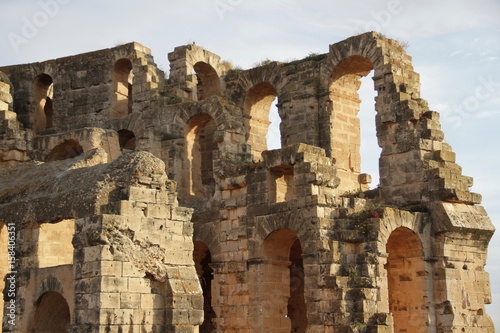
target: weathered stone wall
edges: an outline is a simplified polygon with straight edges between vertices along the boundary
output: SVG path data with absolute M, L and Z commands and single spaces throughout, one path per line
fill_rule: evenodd
M 40 165 L 24 163 L 21 168 L 8 168 L 2 175 L 0 218 L 3 223 L 14 223 L 17 230 L 17 298 L 17 324 L 13 326 L 4 321 L 3 332 L 57 331 L 55 323 L 64 323 L 64 331 L 78 332 L 127 331 L 146 331 L 153 332 L 176 331 L 180 326 L 186 332 L 195 332 L 195 327 L 202 322 L 203 300 L 192 258 L 193 246 L 192 241 L 193 227 L 190 219 L 192 210 L 178 207 L 175 191 L 175 183 L 167 179 L 163 162 L 146 153 L 133 153 L 124 155 L 111 164 L 102 164 L 108 161 L 103 149 L 90 151 L 79 157 Z M 50 311 L 60 303 L 52 304 L 50 297 L 54 293 L 67 304 L 66 311 Z M 53 258 L 58 251 L 60 258 Z M 53 233 L 42 232 L 46 228 Z
M 494 332 L 492 323 L 483 306 L 490 301 L 489 278 L 484 269 L 488 243 L 495 229 L 480 204 L 481 196 L 469 191 L 473 178 L 462 175 L 451 147 L 444 140 L 437 112 L 431 111 L 420 95 L 419 75 L 413 69 L 410 58 L 397 42 L 375 33 L 367 33 L 330 45 L 329 52 L 288 63 L 271 62 L 248 70 L 230 69 L 219 56 L 195 45 L 179 46 L 169 55 L 170 73 L 168 78 L 156 67 L 148 49 L 136 43 L 90 53 L 33 64 L 3 67 L 0 83 L 0 222 L 17 224 L 17 241 L 23 244 L 18 254 L 23 265 L 18 313 L 22 326 L 11 329 L 4 320 L 4 330 L 17 331 L 33 328 L 46 313 L 47 304 L 56 307 L 70 331 L 249 332 Z M 358 89 L 362 77 L 373 73 L 378 144 L 381 148 L 379 188 L 367 190 L 368 176 L 361 169 Z M 268 150 L 266 139 L 270 106 L 275 97 L 280 118 L 281 149 Z M 70 248 L 74 252 L 72 262 L 65 256 L 54 258 L 57 246 Z M 49 256 L 39 266 L 39 243 Z M 70 245 L 67 234 L 75 233 Z M 50 233 L 61 235 L 56 242 Z

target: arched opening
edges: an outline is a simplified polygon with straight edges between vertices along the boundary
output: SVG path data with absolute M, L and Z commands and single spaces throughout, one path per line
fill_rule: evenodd
M 132 63 L 129 59 L 123 58 L 116 61 L 113 67 L 113 82 L 115 98 L 114 102 L 113 113 L 114 116 L 119 117 L 126 116 L 132 112 L 132 86 L 133 78 L 132 67 L 133 69 Z
M 213 154 L 218 148 L 217 144 L 214 139 L 216 128 L 216 124 L 213 118 L 206 114 L 201 114 L 191 118 L 188 122 L 185 129 L 186 144 L 184 161 L 185 163 L 183 174 L 184 186 L 184 192 L 191 196 L 204 198 L 213 194 L 215 183 L 213 175 Z
M 123 129 L 118 131 L 120 148 L 123 150 L 135 150 L 136 144 L 136 138 L 135 134 L 131 131 L 129 130 Z
M 415 332 L 426 331 L 427 323 L 427 314 L 426 279 L 427 273 L 425 269 L 423 249 L 421 242 L 417 234 L 408 228 L 400 227 L 392 232 L 388 240 L 386 247 L 388 255 L 386 267 L 388 280 L 389 302 L 389 310 L 392 314 L 394 321 L 394 333 Z
M 292 332 L 305 333 L 308 325 L 306 304 L 304 294 L 304 269 L 302 257 L 302 248 L 299 240 L 296 234 L 290 230 L 286 229 L 281 229 L 271 233 L 264 241 L 263 246 L 264 261 L 261 267 L 261 304 L 266 309 L 262 313 L 262 323 L 266 332 Z
M 62 143 L 53 148 L 46 158 L 47 162 L 51 161 L 62 160 L 76 157 L 83 153 L 83 149 L 79 143 L 75 140 L 69 139 L 71 140 L 66 140 Z
M 370 60 L 360 56 L 350 56 L 339 63 L 334 70 L 332 74 L 332 82 L 330 86 L 330 101 L 332 102 L 331 125 L 332 130 L 331 137 L 331 155 L 336 163 L 338 175 L 341 181 L 339 189 L 346 192 L 357 191 L 363 188 L 364 181 L 360 182 L 361 165 L 360 144 L 361 146 L 360 123 L 358 116 L 361 101 L 359 97 L 358 90 L 361 84 L 361 78 L 368 75 L 373 69 L 373 65 Z
M 34 103 L 35 107 L 33 121 L 33 129 L 38 132 L 39 131 L 43 131 L 53 127 L 53 105 L 52 101 L 53 97 L 53 81 L 50 75 L 44 74 L 40 74 L 35 78 L 33 83 L 34 87 Z
M 246 95 L 244 104 L 245 120 L 245 126 L 247 130 L 247 142 L 251 147 L 252 155 L 255 160 L 261 160 L 261 153 L 266 150 L 271 148 L 271 139 L 273 148 L 281 148 L 281 140 L 279 128 L 280 120 L 276 105 L 277 99 L 277 92 L 271 84 L 263 82 L 255 85 L 249 89 Z M 272 128 L 269 124 L 273 124 Z M 276 107 L 272 108 L 273 104 Z
M 50 291 L 43 294 L 37 301 L 34 324 L 34 333 L 67 333 L 70 325 L 70 312 L 68 304 L 64 297 L 60 294 L 54 291 Z
M 221 91 L 220 79 L 215 69 L 210 65 L 204 62 L 196 62 L 193 67 L 197 77 L 197 100 L 200 101 L 215 95 L 219 95 Z
M 193 258 L 202 289 L 204 300 L 204 320 L 202 324 L 199 328 L 199 333 L 210 333 L 216 328 L 211 320 L 215 317 L 215 313 L 212 307 L 212 290 L 213 270 L 210 266 L 211 260 L 211 254 L 207 246 L 201 242 L 194 241 L 194 245 Z

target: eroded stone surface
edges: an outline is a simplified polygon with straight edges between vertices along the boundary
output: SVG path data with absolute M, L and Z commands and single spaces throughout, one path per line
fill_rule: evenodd
M 148 48 L 136 43 L 55 60 L 0 68 L 0 244 L 7 244 L 7 227 L 14 224 L 16 232 L 18 277 L 16 298 L 18 326 L 3 322 L 4 332 L 67 330 L 71 332 L 377 332 L 495 332 L 483 304 L 491 302 L 488 272 L 484 272 L 488 243 L 495 229 L 480 204 L 480 195 L 469 191 L 473 179 L 463 175 L 451 147 L 445 142 L 438 115 L 420 95 L 419 75 L 413 70 L 411 59 L 397 42 L 374 33 L 367 33 L 330 45 L 328 54 L 314 55 L 289 63 L 270 62 L 248 70 L 230 69 L 219 56 L 195 45 L 179 46 L 169 55 L 170 73 L 168 78 L 157 68 Z M 360 169 L 359 95 L 360 78 L 373 70 L 377 137 L 381 149 L 379 188 L 368 189 L 371 178 Z M 277 96 L 282 149 L 267 150 L 268 110 Z M 8 274 L 6 246 L 0 251 L 2 277 Z M 4 300 L 4 312 L 11 300 Z

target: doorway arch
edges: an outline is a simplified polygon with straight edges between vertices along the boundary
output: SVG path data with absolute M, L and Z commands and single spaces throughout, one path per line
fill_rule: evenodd
M 263 328 L 265 332 L 278 332 L 287 331 L 301 333 L 305 333 L 308 325 L 307 314 L 307 310 L 304 293 L 304 267 L 302 257 L 302 247 L 299 239 L 296 233 L 288 229 L 279 229 L 269 234 L 264 241 L 262 247 L 264 260 L 261 266 L 261 301 L 263 308 L 262 317 Z
M 389 301 L 389 309 L 394 319 L 394 333 L 413 332 L 426 332 L 428 322 L 427 318 L 428 314 L 426 300 L 426 278 L 427 274 L 425 267 L 423 246 L 418 235 L 407 227 L 399 227 L 391 233 L 387 242 L 386 247 L 388 255 L 386 267 L 387 272 Z
M 36 304 L 36 308 L 34 324 L 34 333 L 67 333 L 70 325 L 70 312 L 68 303 L 60 293 L 53 291 L 48 291 L 40 296 Z

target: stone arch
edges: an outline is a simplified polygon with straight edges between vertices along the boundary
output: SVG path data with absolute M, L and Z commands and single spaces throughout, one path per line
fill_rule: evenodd
M 297 234 L 289 229 L 279 229 L 270 233 L 264 240 L 262 244 L 262 261 L 258 266 L 259 274 L 257 279 L 259 302 L 264 309 L 258 322 L 262 324 L 260 328 L 267 332 L 279 332 L 283 331 L 300 332 L 306 332 L 308 321 L 306 303 L 304 293 L 305 278 L 301 244 Z
M 314 322 L 312 296 L 317 286 L 318 281 L 317 276 L 308 274 L 308 272 L 326 271 L 330 265 L 322 265 L 318 260 L 317 252 L 331 251 L 327 248 L 319 248 L 321 236 L 304 210 L 298 210 L 290 212 L 274 214 L 269 216 L 255 216 L 255 232 L 249 244 L 249 258 L 255 258 L 249 260 L 249 276 L 251 293 L 257 295 L 250 303 L 250 321 L 255 324 L 257 330 L 261 328 L 266 319 L 262 314 L 264 311 L 273 310 L 275 315 L 281 311 L 292 311 L 299 315 L 291 320 L 284 317 L 279 319 L 289 323 L 288 332 L 294 327 L 300 331 L 306 327 L 305 323 L 311 327 L 318 324 Z M 263 288 L 266 277 L 266 272 L 275 272 L 286 280 L 286 286 L 290 286 L 289 296 L 283 294 L 280 302 L 276 302 L 277 298 L 270 299 Z M 300 300 L 301 307 L 290 308 L 288 302 L 282 300 L 292 296 L 292 301 L 298 301 L 298 295 L 303 295 L 304 303 Z M 276 328 L 268 327 L 261 332 L 274 332 Z M 297 248 L 296 240 L 300 245 L 301 255 Z M 325 302 L 332 295 L 324 296 Z M 302 257 L 303 263 L 298 262 L 299 257 Z M 281 292 L 286 293 L 285 287 Z
M 196 74 L 197 79 L 196 94 L 198 102 L 212 96 L 219 95 L 221 92 L 221 88 L 220 79 L 218 75 L 216 70 L 209 64 L 200 60 L 193 65 L 193 69 Z
M 46 160 L 47 162 L 66 159 L 73 158 L 82 154 L 84 150 L 77 140 L 69 139 L 71 140 L 66 140 L 62 143 L 53 148 L 51 152 L 47 155 Z
M 135 150 L 136 146 L 136 139 L 137 139 L 134 132 L 130 130 L 126 129 L 120 129 L 122 130 L 118 130 L 119 142 L 120 148 L 123 150 Z
M 284 229 L 289 230 L 295 234 L 296 234 L 301 244 L 303 252 L 306 255 L 329 250 L 328 248 L 320 248 L 317 240 L 322 238 L 321 234 L 314 226 L 316 222 L 312 219 L 308 217 L 306 210 L 299 209 L 286 212 L 273 214 L 268 216 L 259 216 L 255 217 L 256 221 L 256 227 L 250 244 L 249 255 L 252 258 L 261 258 L 263 255 L 263 249 L 262 245 L 267 237 L 274 231 Z M 310 263 L 314 265 L 317 263 L 315 262 Z
M 360 74 L 372 67 L 374 71 L 374 86 L 377 93 L 375 106 L 376 118 L 377 142 L 381 149 L 379 164 L 380 190 L 394 202 L 419 201 L 421 192 L 413 193 L 404 197 L 394 194 L 397 185 L 399 193 L 404 193 L 400 186 L 414 186 L 416 179 L 421 180 L 422 170 L 409 171 L 406 166 L 411 159 L 424 159 L 411 151 L 419 148 L 422 144 L 421 137 L 422 131 L 418 130 L 421 122 L 430 122 L 423 114 L 428 111 L 427 102 L 420 98 L 419 75 L 414 72 L 411 59 L 397 41 L 386 38 L 374 31 L 349 38 L 341 42 L 331 45 L 321 77 L 322 86 L 330 88 L 336 81 L 346 79 L 352 74 Z M 320 98 L 323 113 L 321 117 L 330 120 L 319 123 L 320 146 L 326 150 L 328 156 L 334 157 L 334 147 L 340 143 L 334 142 L 337 126 L 330 126 L 335 115 L 334 102 L 329 96 Z M 346 180 L 341 182 L 339 189 L 348 191 L 358 189 L 363 182 L 361 179 L 357 180 L 357 163 L 349 163 L 349 157 L 345 157 L 341 160 L 337 159 L 337 163 L 345 163 L 343 167 Z M 402 163 L 395 163 L 394 154 L 408 154 L 408 156 L 400 155 L 399 161 L 406 161 Z M 401 177 L 392 177 L 396 170 L 405 175 Z M 350 160 L 356 162 L 356 156 L 353 148 L 349 150 L 355 158 Z M 411 184 L 406 179 L 412 179 Z M 441 140 L 436 135 L 436 140 Z M 387 167 L 391 163 L 391 168 Z M 368 62 L 372 65 L 367 66 Z
M 215 121 L 209 114 L 198 114 L 187 121 L 185 128 L 185 146 L 183 176 L 183 182 L 182 191 L 186 197 L 201 198 L 205 198 L 213 195 L 215 183 L 213 171 L 213 164 L 214 152 L 219 148 L 214 136 L 217 128 Z
M 405 227 L 399 227 L 392 232 L 386 244 L 386 249 L 388 256 L 386 265 L 388 285 L 388 296 L 389 310 L 393 317 L 395 333 L 410 332 L 427 332 L 428 323 L 428 297 L 426 293 L 426 277 L 428 274 L 425 267 L 423 247 L 419 237 L 415 232 Z
M 249 89 L 247 90 L 244 103 L 244 116 L 246 131 L 246 141 L 251 147 L 252 157 L 256 160 L 260 160 L 262 151 L 267 150 L 268 146 L 266 135 L 267 135 L 270 123 L 269 118 L 270 109 L 273 101 L 277 96 L 276 90 L 272 84 L 265 82 L 261 82 L 254 85 Z
M 60 294 L 64 295 L 64 289 L 62 283 L 55 277 L 51 275 L 50 276 L 43 280 L 40 286 L 40 288 L 37 294 L 37 299 L 40 299 L 42 295 L 48 292 L 56 292 Z
M 121 58 L 114 63 L 113 68 L 113 91 L 114 95 L 113 102 L 113 111 L 112 115 L 116 117 L 122 117 L 132 113 L 133 98 L 132 100 L 133 66 L 131 60 L 127 58 Z
M 199 278 L 203 293 L 204 301 L 204 320 L 202 324 L 199 328 L 199 333 L 211 333 L 215 328 L 214 324 L 211 320 L 215 318 L 215 313 L 212 304 L 212 285 L 214 277 L 214 269 L 210 266 L 212 262 L 212 254 L 208 247 L 205 243 L 198 241 L 194 241 L 193 259 L 195 264 L 196 271 Z
M 67 333 L 70 325 L 71 319 L 69 306 L 66 300 L 59 292 L 53 291 L 47 291 L 40 296 L 37 301 L 34 319 L 33 331 L 36 333 Z
M 402 285 L 411 284 L 414 280 L 420 285 L 408 288 L 419 288 L 422 293 L 411 299 L 411 304 L 414 308 L 420 306 L 422 311 L 415 315 L 415 311 L 405 314 L 395 314 L 399 318 L 407 316 L 406 321 L 417 322 L 424 328 L 434 325 L 436 320 L 435 315 L 436 311 L 433 304 L 434 294 L 433 285 L 433 263 L 423 259 L 432 257 L 431 239 L 432 225 L 427 220 L 424 213 L 413 213 L 390 208 L 385 208 L 382 213 L 378 225 L 377 241 L 375 246 L 378 253 L 384 254 L 377 263 L 377 270 L 382 278 L 378 297 L 382 300 L 380 312 L 394 313 L 394 307 L 399 313 L 404 306 L 398 307 L 397 303 L 402 304 L 406 298 L 401 296 Z M 417 256 L 410 252 L 403 252 L 412 248 L 418 251 Z M 395 326 L 394 332 L 399 332 L 397 328 L 402 326 L 399 324 Z M 397 243 L 404 245 L 399 251 Z M 413 331 L 411 327 L 408 332 Z
M 331 136 L 331 156 L 335 160 L 338 174 L 341 181 L 339 188 L 340 190 L 351 191 L 360 189 L 359 176 L 361 172 L 361 159 L 360 150 L 361 144 L 360 121 L 358 115 L 360 109 L 361 101 L 359 98 L 358 90 L 361 84 L 361 78 L 367 75 L 373 69 L 373 65 L 369 59 L 356 55 L 352 55 L 342 60 L 333 70 L 332 75 L 331 83 L 329 87 L 329 96 L 332 108 L 332 114 L 330 119 L 333 132 Z
M 33 88 L 34 108 L 32 121 L 33 129 L 37 132 L 46 130 L 53 127 L 53 118 L 54 114 L 53 107 L 53 88 L 54 86 L 52 77 L 45 73 L 39 74 L 41 75 L 36 76 L 33 82 Z

